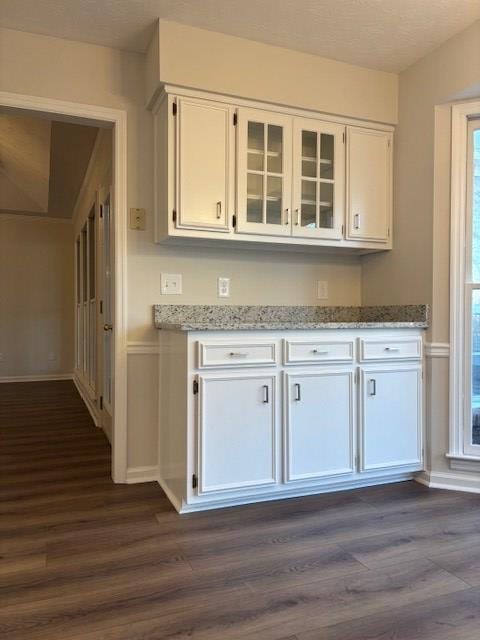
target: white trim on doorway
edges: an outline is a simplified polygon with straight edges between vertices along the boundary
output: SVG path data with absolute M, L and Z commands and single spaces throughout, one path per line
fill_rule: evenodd
M 70 102 L 35 96 L 30 96 L 0 91 L 0 110 L 22 111 L 30 115 L 40 114 L 54 115 L 59 119 L 102 127 L 114 126 L 114 193 L 115 215 L 114 235 L 115 249 L 115 286 L 114 290 L 115 310 L 114 345 L 114 422 L 112 448 L 112 477 L 115 482 L 127 482 L 127 279 L 126 275 L 127 245 L 127 116 L 125 111 L 80 103 Z

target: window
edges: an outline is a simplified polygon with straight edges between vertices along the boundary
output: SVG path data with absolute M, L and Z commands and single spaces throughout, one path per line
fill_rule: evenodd
M 462 469 L 477 467 L 480 461 L 480 103 L 466 103 L 452 106 L 451 253 L 450 346 L 450 447 L 448 457 L 452 459 L 451 465 L 457 469 L 455 459 L 464 459 Z
M 468 125 L 467 156 L 466 202 L 466 241 L 465 294 L 465 364 L 467 371 L 465 389 L 465 418 L 464 447 L 465 453 L 480 455 L 480 120 L 471 120 Z

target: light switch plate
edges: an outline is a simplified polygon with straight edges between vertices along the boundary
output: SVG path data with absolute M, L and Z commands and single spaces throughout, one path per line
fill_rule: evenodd
M 230 295 L 230 278 L 224 277 L 219 277 L 217 283 L 217 287 L 218 297 L 229 297 Z
M 146 210 L 143 208 L 130 208 L 130 230 L 145 230 L 145 226 Z
M 322 300 L 328 299 L 328 281 L 317 281 L 317 299 L 324 299 Z
M 161 273 L 161 293 L 164 295 L 177 295 L 182 294 L 182 274 L 171 274 Z

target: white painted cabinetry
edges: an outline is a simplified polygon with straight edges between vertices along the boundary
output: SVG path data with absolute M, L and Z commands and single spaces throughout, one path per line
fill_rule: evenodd
M 332 116 L 273 106 L 216 95 L 167 86 L 154 108 L 155 222 L 155 241 L 206 240 L 228 243 L 276 243 L 285 246 L 327 246 L 364 252 L 391 249 L 392 149 L 392 128 L 380 124 L 375 126 Z
M 233 210 L 233 185 L 231 168 L 233 164 L 234 144 L 231 124 L 232 109 L 227 105 L 210 101 L 185 98 L 178 98 L 175 104 L 177 115 L 176 140 L 176 191 L 175 222 L 178 229 L 198 229 L 218 231 L 228 231 Z
M 327 369 L 285 374 L 285 453 L 286 481 L 321 479 L 325 477 L 352 474 L 354 470 L 355 414 L 354 369 Z
M 352 127 L 347 128 L 347 238 L 365 241 L 383 243 L 388 242 L 391 231 L 392 199 L 392 134 L 388 132 Z
M 361 369 L 361 408 L 360 431 L 361 436 L 360 457 L 361 471 L 367 471 L 392 468 L 420 464 L 422 457 L 421 425 L 422 421 L 422 367 L 414 363 L 409 365 L 401 364 L 396 365 L 366 366 Z
M 422 440 L 422 335 L 420 329 L 391 329 L 278 331 L 160 331 L 159 428 L 159 482 L 176 508 L 183 512 L 409 479 L 423 467 Z
M 252 373 L 230 374 L 219 375 L 208 374 L 199 376 L 198 422 L 199 482 L 199 493 L 205 493 L 265 486 L 276 482 L 275 452 L 276 429 L 275 424 L 276 380 L 275 375 L 265 375 Z

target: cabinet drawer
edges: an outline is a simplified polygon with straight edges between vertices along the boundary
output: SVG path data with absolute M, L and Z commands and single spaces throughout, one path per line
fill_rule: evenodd
M 344 362 L 352 362 L 354 358 L 354 341 L 296 341 L 284 340 L 284 363 L 286 364 Z
M 198 342 L 198 368 L 203 369 L 209 368 L 230 367 L 246 367 L 272 365 L 276 364 L 276 347 L 275 343 L 206 343 Z
M 421 337 L 415 337 L 401 338 L 391 337 L 393 338 L 373 339 L 360 339 L 360 361 L 363 362 L 385 360 L 410 360 L 422 358 L 422 341 Z

